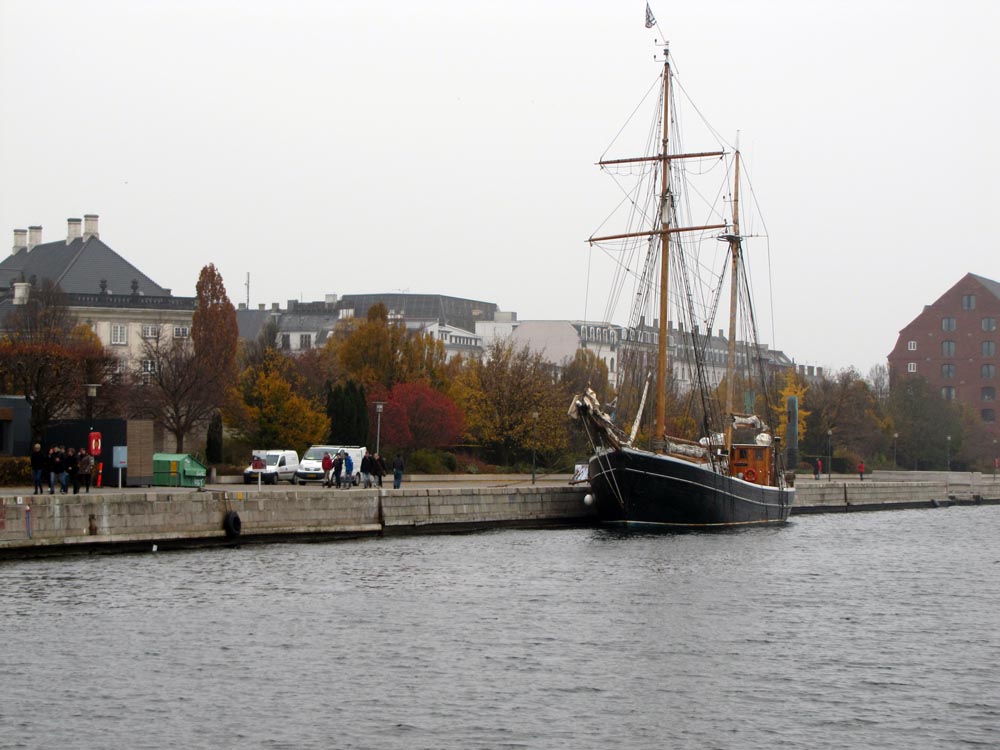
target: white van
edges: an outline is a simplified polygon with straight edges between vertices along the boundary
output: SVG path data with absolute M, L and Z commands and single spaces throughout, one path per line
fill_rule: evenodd
M 288 481 L 294 484 L 296 474 L 300 465 L 297 452 L 290 450 L 253 450 L 253 459 L 251 465 L 244 470 L 243 476 L 245 484 L 260 483 L 275 484 L 279 481 Z
M 311 482 L 323 482 L 325 477 L 322 467 L 322 458 L 325 453 L 329 453 L 331 458 L 341 451 L 350 456 L 353 464 L 352 469 L 351 483 L 356 486 L 360 483 L 360 464 L 365 451 L 365 447 L 353 446 L 314 445 L 308 449 L 302 458 L 294 479 L 301 485 Z M 342 481 L 347 481 L 347 469 L 345 464 L 341 474 Z

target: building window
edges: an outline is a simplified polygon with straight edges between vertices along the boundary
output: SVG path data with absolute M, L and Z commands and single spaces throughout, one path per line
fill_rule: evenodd
M 941 327 L 943 331 L 955 331 L 957 326 L 956 325 L 956 319 L 953 317 L 943 317 L 941 320 Z
M 946 340 L 941 342 L 941 352 L 942 356 L 947 357 L 951 357 L 955 356 L 955 342 L 951 340 Z
M 968 294 L 962 296 L 962 310 L 974 310 L 975 308 L 976 299 L 974 294 Z
M 984 379 L 994 379 L 996 372 L 996 366 L 992 364 L 985 364 L 981 366 L 981 377 Z
M 946 363 L 941 365 L 941 377 L 944 379 L 950 379 L 955 377 L 955 365 L 950 363 Z
M 144 385 L 148 385 L 151 379 L 151 377 L 155 372 L 155 360 L 141 360 L 141 380 Z
M 281 338 L 280 349 L 285 350 L 290 350 L 290 334 L 281 334 Z
M 993 341 L 983 341 L 981 344 L 981 352 L 982 356 L 986 357 L 990 357 L 995 356 L 996 352 L 996 343 Z
M 981 400 L 986 401 L 994 401 L 996 397 L 996 391 L 994 386 L 981 387 Z
M 146 339 L 151 339 L 158 338 L 159 334 L 159 325 L 142 325 L 142 337 Z
M 111 345 L 128 345 L 128 330 L 127 325 L 119 324 L 112 324 L 111 329 Z
M 996 319 L 993 317 L 984 317 L 982 320 L 982 330 L 987 332 L 991 332 L 996 330 Z
M 995 409 L 982 409 L 981 412 L 981 417 L 983 422 L 991 423 L 995 422 Z
M 907 372 L 909 373 L 913 373 L 917 372 L 917 366 L 915 362 L 911 362 L 907 364 Z
M 311 344 L 312 338 L 311 334 L 300 334 L 299 339 L 299 350 L 306 350 L 311 348 Z
M 917 342 L 913 340 L 909 341 L 908 340 L 907 347 L 908 351 L 916 351 L 917 347 Z
M 941 388 L 941 395 L 943 399 L 948 400 L 955 400 L 955 388 L 951 386 L 946 386 Z
M 125 359 L 115 358 L 111 366 L 110 375 L 110 379 L 112 383 L 117 385 L 122 383 L 124 373 L 127 371 Z
M 188 326 L 174 326 L 174 338 L 188 338 L 190 335 L 190 330 Z

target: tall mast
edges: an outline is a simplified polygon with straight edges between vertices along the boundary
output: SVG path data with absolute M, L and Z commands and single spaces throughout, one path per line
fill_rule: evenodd
M 726 402 L 726 417 L 725 437 L 727 451 L 731 447 L 733 428 L 731 417 L 734 411 L 736 360 L 737 312 L 738 294 L 739 268 L 741 249 L 741 242 L 739 226 L 739 176 L 740 154 L 738 148 L 735 152 L 735 170 L 733 200 L 733 233 L 728 237 L 731 257 L 731 278 L 729 324 Z
M 672 211 L 672 197 L 670 189 L 668 150 L 669 138 L 670 65 L 669 50 L 664 49 L 663 97 L 663 113 L 661 167 L 660 241 L 661 243 L 659 301 L 657 383 L 654 440 L 654 450 L 658 441 L 662 441 L 663 449 L 666 449 L 665 391 L 667 382 L 667 338 L 670 218 Z

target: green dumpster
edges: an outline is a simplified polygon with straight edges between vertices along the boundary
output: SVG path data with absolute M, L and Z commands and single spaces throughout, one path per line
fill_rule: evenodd
M 205 466 L 188 454 L 170 453 L 153 453 L 153 486 L 203 487 L 206 481 L 207 471 Z

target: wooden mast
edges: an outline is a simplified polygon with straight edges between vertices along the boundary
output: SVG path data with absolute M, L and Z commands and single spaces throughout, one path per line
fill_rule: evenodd
M 731 449 L 733 429 L 732 416 L 734 412 L 736 360 L 737 315 L 739 268 L 741 249 L 741 242 L 739 226 L 739 175 L 740 155 L 738 148 L 735 152 L 735 178 L 733 197 L 733 228 L 729 240 L 731 259 L 731 278 L 729 324 L 728 359 L 727 364 L 726 417 L 725 438 L 727 455 Z
M 659 296 L 657 383 L 654 437 L 654 450 L 659 442 L 662 450 L 666 450 L 665 392 L 667 381 L 667 328 L 668 306 L 669 256 L 669 224 L 672 211 L 672 196 L 670 189 L 668 151 L 669 140 L 670 92 L 670 70 L 669 49 L 664 50 L 663 97 L 663 113 L 661 167 L 660 239 L 661 244 Z

